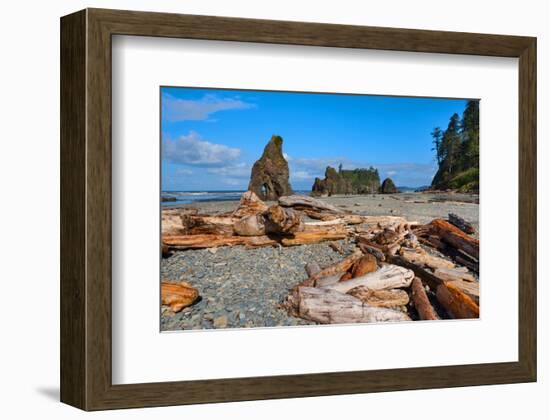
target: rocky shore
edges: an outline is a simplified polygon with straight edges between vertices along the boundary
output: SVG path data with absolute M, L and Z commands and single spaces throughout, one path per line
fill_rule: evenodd
M 307 278 L 304 267 L 307 263 L 317 263 L 321 268 L 333 264 L 354 251 L 355 243 L 347 239 L 337 241 L 289 247 L 274 246 L 248 249 L 243 246 L 233 246 L 195 250 L 174 251 L 171 256 L 161 260 L 161 277 L 164 281 L 173 282 L 186 281 L 198 289 L 201 297 L 195 304 L 175 313 L 166 306 L 161 307 L 161 331 L 250 327 L 251 328 L 315 324 L 303 319 L 289 316 L 286 310 L 280 308 L 280 304 L 293 286 Z M 450 193 L 404 193 L 399 194 L 352 195 L 324 197 L 323 201 L 356 214 L 374 216 L 402 216 L 411 221 L 427 223 L 436 218 L 446 218 L 450 212 L 469 220 L 478 231 L 479 225 L 478 195 Z M 214 215 L 232 211 L 238 203 L 231 201 L 190 203 L 184 207 L 198 208 L 200 212 Z

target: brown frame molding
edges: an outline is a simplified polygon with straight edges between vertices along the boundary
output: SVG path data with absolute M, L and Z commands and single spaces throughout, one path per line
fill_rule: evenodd
M 536 38 L 528 37 L 292 22 L 96 9 L 87 9 L 61 18 L 61 401 L 85 410 L 92 410 L 343 394 L 528 382 L 536 381 Z M 285 44 L 439 53 L 481 55 L 519 58 L 519 219 L 519 358 L 518 362 L 262 377 L 117 385 L 111 384 L 111 37 L 118 34 L 129 35 Z

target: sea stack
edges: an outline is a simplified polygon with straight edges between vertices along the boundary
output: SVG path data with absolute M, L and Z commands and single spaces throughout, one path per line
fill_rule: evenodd
M 398 193 L 398 191 L 394 183 L 390 178 L 386 178 L 383 182 L 380 188 L 380 193 L 385 194 L 391 194 Z
M 283 141 L 281 136 L 273 135 L 266 146 L 260 159 L 255 162 L 252 168 L 250 182 L 247 190 L 252 191 L 263 200 L 268 200 L 273 201 L 282 196 L 291 195 L 292 191 L 289 181 L 289 172 L 288 163 L 284 157 L 282 149 Z

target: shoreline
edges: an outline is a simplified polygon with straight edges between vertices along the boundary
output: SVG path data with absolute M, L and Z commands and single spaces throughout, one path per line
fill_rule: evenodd
M 226 328 L 261 328 L 279 326 L 313 325 L 317 323 L 290 316 L 280 305 L 290 288 L 307 278 L 304 266 L 308 263 L 315 262 L 321 267 L 326 267 L 351 254 L 356 246 L 352 238 L 288 247 L 272 246 L 250 249 L 240 245 L 201 249 L 175 250 L 170 257 L 161 259 L 160 272 L 162 281 L 175 282 L 186 281 L 198 289 L 201 300 L 175 314 L 166 306 L 161 306 L 161 331 L 172 331 Z M 449 213 L 454 213 L 469 221 L 479 232 L 479 196 L 474 194 L 450 193 L 419 193 L 408 193 L 364 195 L 338 195 L 320 198 L 325 202 L 355 214 L 370 216 L 401 216 L 411 222 L 428 223 L 437 218 L 447 218 Z M 218 216 L 233 211 L 239 201 L 201 201 L 162 208 L 163 214 L 183 208 L 196 208 L 201 213 Z M 335 243 L 344 253 L 335 252 Z M 265 202 L 269 206 L 275 202 Z

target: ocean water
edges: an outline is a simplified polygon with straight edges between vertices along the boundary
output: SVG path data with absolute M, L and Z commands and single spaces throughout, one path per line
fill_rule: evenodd
M 176 201 L 162 201 L 161 203 L 163 207 L 178 206 L 184 204 L 189 204 L 194 202 L 211 201 L 239 201 L 241 196 L 244 191 L 171 191 L 169 192 L 162 192 L 161 195 L 162 199 L 168 198 Z
M 241 196 L 246 191 L 242 190 L 235 190 L 231 191 L 163 191 L 161 194 L 162 199 L 169 198 L 173 201 L 161 201 L 162 207 L 179 206 L 196 202 L 213 201 L 239 201 Z M 294 194 L 309 194 L 309 191 L 295 191 Z

